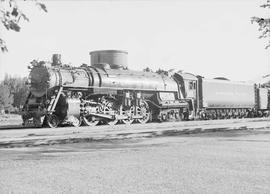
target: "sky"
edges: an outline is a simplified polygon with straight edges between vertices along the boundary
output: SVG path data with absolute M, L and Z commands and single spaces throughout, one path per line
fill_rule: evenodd
M 22 28 L 20 32 L 6 31 L 2 25 L 0 29 L 0 35 L 6 42 L 9 52 L 0 54 L 0 81 L 6 73 L 15 76 L 26 76 L 30 73 L 27 67 L 33 59 L 50 60 L 53 53 L 61 53 L 63 62 L 70 63 L 74 66 L 79 66 L 83 63 L 90 63 L 89 52 L 96 50 L 115 49 L 128 51 L 128 69 L 141 70 L 148 67 L 154 70 L 161 68 L 167 70 L 172 69 L 185 71 L 208 78 L 221 77 L 226 77 L 232 80 L 251 80 L 270 73 L 270 49 L 264 50 L 267 40 L 258 39 L 259 34 L 257 25 L 250 22 L 251 16 L 270 17 L 270 10 L 258 7 L 266 1 L 262 0 L 181 0 L 150 0 L 126 1 L 122 0 L 78 1 L 69 1 L 59 0 L 57 1 L 42 1 L 47 5 L 48 13 L 40 11 L 33 3 L 20 1 L 20 7 L 30 19 L 30 22 L 20 22 Z

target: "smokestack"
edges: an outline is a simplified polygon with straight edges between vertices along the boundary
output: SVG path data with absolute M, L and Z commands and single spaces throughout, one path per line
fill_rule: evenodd
M 61 65 L 61 54 L 53 54 L 52 57 L 52 66 L 57 66 Z

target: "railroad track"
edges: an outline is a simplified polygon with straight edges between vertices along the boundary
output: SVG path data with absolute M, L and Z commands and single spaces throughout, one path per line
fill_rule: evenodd
M 153 122 L 144 124 L 136 123 L 129 125 L 122 124 L 118 124 L 114 126 L 106 125 L 107 124 L 102 124 L 95 126 L 82 126 L 80 127 L 64 126 L 56 128 L 42 127 L 44 128 L 37 128 L 34 126 L 31 127 L 27 126 L 23 126 L 20 124 L 14 125 L 16 124 L 8 125 L 0 125 L 0 131 L 3 130 L 7 130 L 28 129 L 34 129 L 38 130 L 45 129 L 49 129 L 52 131 L 57 129 L 70 128 L 75 128 L 84 130 L 87 129 L 107 128 L 107 127 L 112 128 L 119 128 L 123 127 L 133 129 L 131 128 L 144 127 L 151 127 L 151 125 L 155 125 L 157 127 L 165 125 L 169 125 L 186 126 L 191 126 L 212 125 L 216 125 L 223 124 L 253 122 L 270 121 L 270 117 L 266 117 L 268 118 L 251 118 L 235 119 L 215 120 L 203 120 L 189 121 L 169 122 L 165 122 L 161 123 L 157 122 Z

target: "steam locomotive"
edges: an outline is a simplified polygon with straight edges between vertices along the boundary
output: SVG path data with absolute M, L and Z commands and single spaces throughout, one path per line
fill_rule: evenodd
M 31 68 L 29 78 L 30 92 L 28 97 L 22 110 L 23 125 L 39 127 L 46 125 L 53 128 L 65 124 L 72 125 L 77 127 L 83 124 L 89 126 L 93 126 L 99 123 L 106 123 L 110 125 L 114 125 L 120 122 L 127 124 L 135 122 L 144 123 L 156 120 L 161 122 L 174 120 L 174 121 L 198 119 L 219 119 L 269 116 L 269 88 L 251 83 L 230 81 L 224 78 L 208 79 L 188 73 L 180 72 L 170 72 L 167 74 L 159 74 L 151 72 L 133 71 L 128 69 L 127 62 L 127 52 L 118 50 L 103 50 L 90 52 L 91 60 L 91 66 L 84 64 L 79 67 L 72 67 L 61 63 L 61 55 L 57 54 L 53 55 L 52 62 L 36 62 Z

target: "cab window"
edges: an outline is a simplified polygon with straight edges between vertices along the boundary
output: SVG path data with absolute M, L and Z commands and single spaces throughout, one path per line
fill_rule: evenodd
M 196 88 L 196 82 L 194 81 L 190 81 L 189 84 L 189 90 L 195 90 Z

